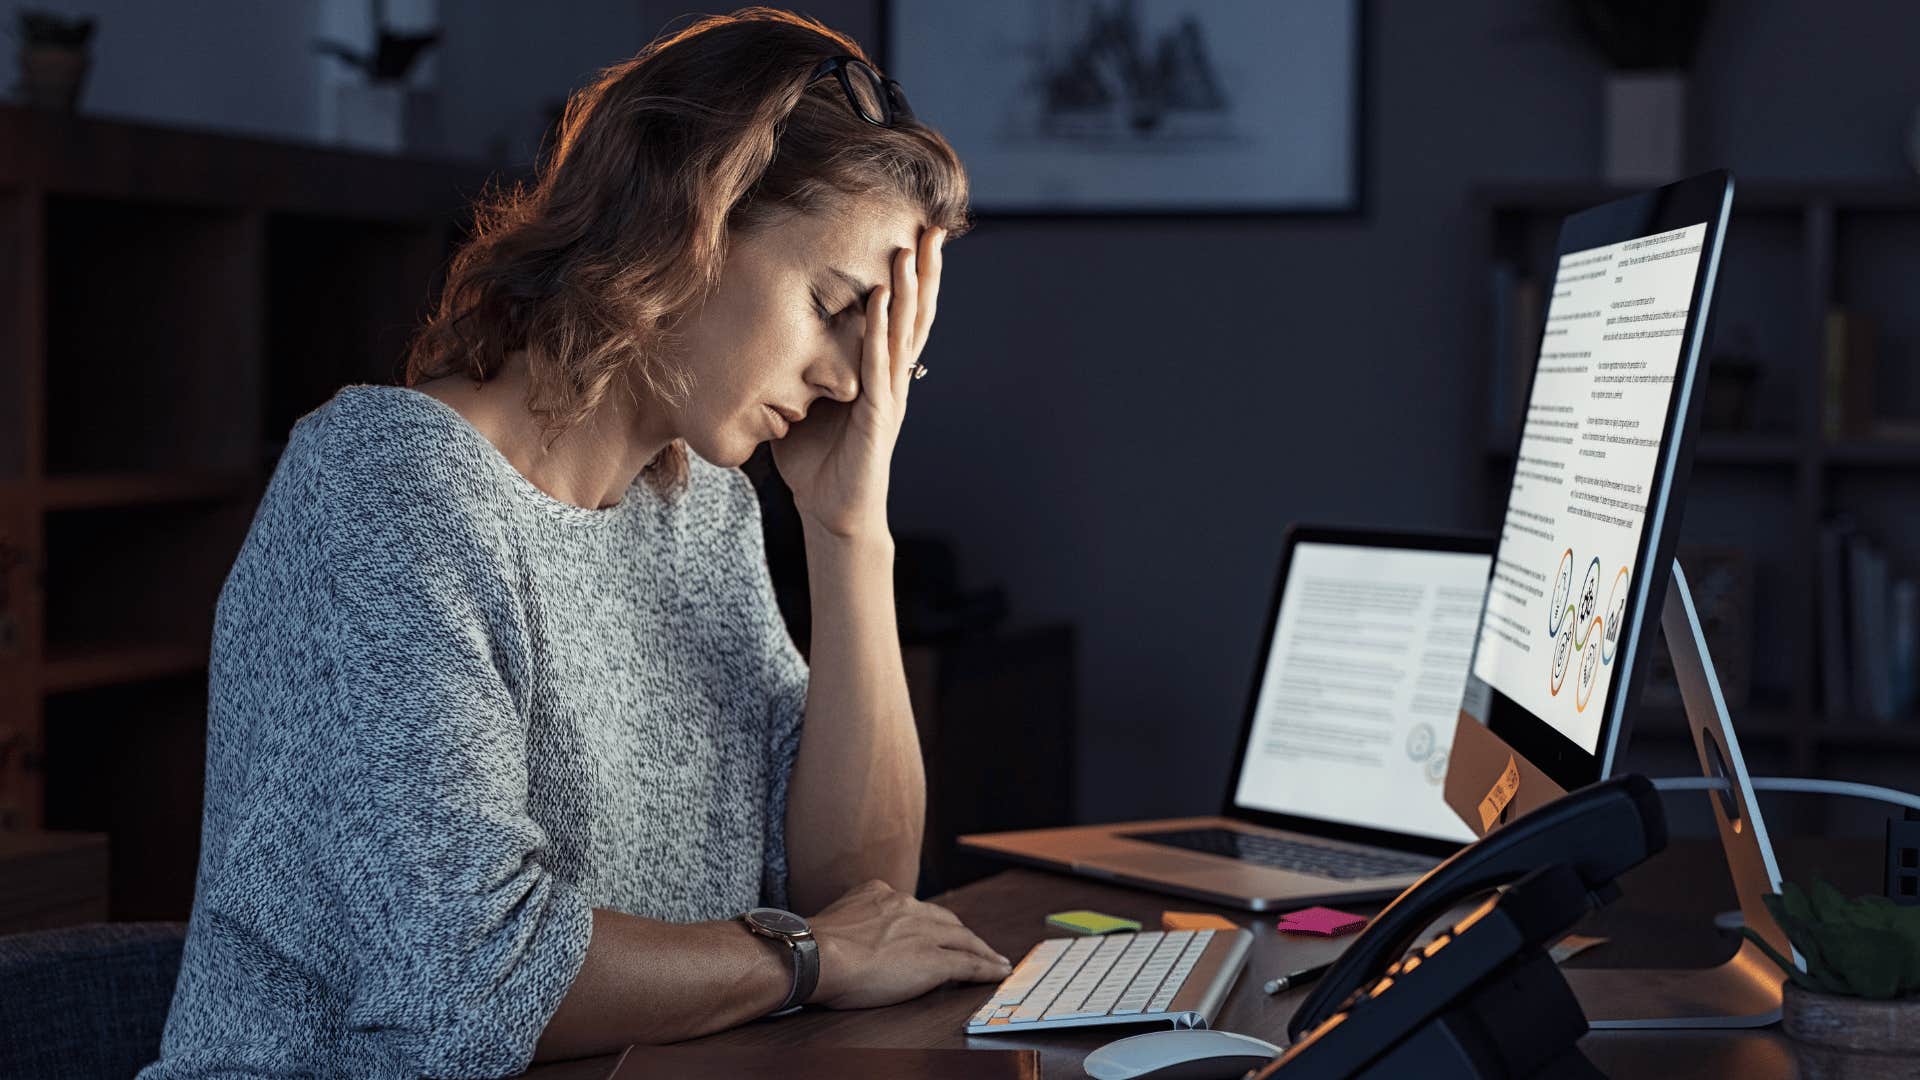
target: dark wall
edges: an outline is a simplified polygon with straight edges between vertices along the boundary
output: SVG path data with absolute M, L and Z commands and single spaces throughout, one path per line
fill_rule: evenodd
M 1475 355 L 1486 287 L 1468 191 L 1483 181 L 1592 180 L 1600 170 L 1602 64 L 1549 19 L 1561 6 L 1522 0 L 1373 0 L 1367 23 L 1366 213 L 1358 218 L 1205 222 L 984 222 L 950 249 L 937 326 L 898 454 L 891 505 L 896 532 L 941 532 L 956 539 L 971 580 L 1007 584 L 1020 620 L 1071 619 L 1081 632 L 1080 814 L 1091 820 L 1211 809 L 1230 763 L 1281 529 L 1293 519 L 1423 527 L 1481 527 L 1484 434 Z M 1912 178 L 1899 149 L 1920 93 L 1910 45 L 1920 38 L 1920 8 L 1861 0 L 1821 3 L 1722 3 L 1696 68 L 1692 146 L 1698 167 L 1728 165 L 1744 179 Z M 874 46 L 880 8 L 868 0 L 806 4 L 804 10 Z M 647 4 L 650 27 L 677 12 Z

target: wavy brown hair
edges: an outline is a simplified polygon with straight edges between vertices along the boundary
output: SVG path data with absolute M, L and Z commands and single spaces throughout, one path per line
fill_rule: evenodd
M 438 307 L 414 336 L 407 354 L 405 384 L 460 373 L 484 382 L 501 371 L 510 352 L 526 350 L 530 408 L 552 438 L 589 417 L 614 392 L 634 389 L 668 402 L 684 402 L 696 375 L 676 361 L 672 327 L 701 303 L 718 282 L 731 234 L 746 235 L 792 214 L 830 210 L 847 199 L 902 199 L 925 223 L 961 235 L 969 225 L 967 178 L 958 157 L 939 133 L 911 118 L 884 129 L 858 117 L 836 79 L 806 82 L 821 61 L 845 53 L 872 64 L 856 41 L 806 17 L 758 6 L 699 20 L 650 44 L 569 97 L 558 135 L 530 184 L 495 189 L 476 200 L 473 233 L 454 257 Z M 665 492 L 686 478 L 686 447 L 677 439 L 645 469 L 650 486 Z

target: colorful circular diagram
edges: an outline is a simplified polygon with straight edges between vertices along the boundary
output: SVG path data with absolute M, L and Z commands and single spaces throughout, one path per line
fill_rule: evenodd
M 1572 549 L 1568 548 L 1563 555 L 1555 575 L 1553 592 L 1548 614 L 1548 632 L 1550 636 L 1558 636 L 1564 618 L 1572 585 L 1573 561 L 1574 557 Z
M 1562 627 L 1555 644 L 1550 691 L 1555 697 L 1561 691 L 1574 648 L 1572 624 L 1567 624 Z
M 1602 643 L 1602 662 L 1610 665 L 1616 650 L 1624 616 L 1624 609 L 1628 600 L 1629 570 L 1623 565 L 1617 573 L 1612 586 L 1606 611 Z
M 1576 611 L 1576 623 L 1584 628 L 1596 613 L 1598 600 L 1597 593 L 1600 580 L 1600 560 L 1596 557 L 1591 560 L 1582 586 Z M 1584 645 L 1584 634 L 1580 644 Z
M 1584 650 L 1576 687 L 1576 711 L 1583 712 L 1590 700 L 1601 669 L 1601 649 L 1596 647 Z M 1596 615 L 1588 626 L 1587 641 L 1594 642 L 1597 635 L 1602 634 L 1602 619 Z

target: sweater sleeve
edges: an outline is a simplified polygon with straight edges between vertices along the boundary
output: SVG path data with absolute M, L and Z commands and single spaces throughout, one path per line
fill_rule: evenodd
M 549 837 L 529 815 L 528 734 L 508 678 L 517 613 L 483 511 L 457 497 L 458 476 L 424 477 L 384 469 L 379 450 L 331 472 L 321 542 L 333 634 L 331 706 L 341 737 L 330 859 L 322 867 L 340 900 L 353 968 L 346 1023 L 417 1075 L 491 1077 L 521 1072 L 584 961 L 591 934 L 591 907 L 581 892 L 553 875 L 543 860 Z

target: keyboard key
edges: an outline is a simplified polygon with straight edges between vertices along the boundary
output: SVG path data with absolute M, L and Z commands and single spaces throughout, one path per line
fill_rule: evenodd
M 1098 950 L 1084 963 L 1079 971 L 1060 993 L 1044 1015 L 1046 1019 L 1062 1018 L 1068 1014 L 1079 1015 L 1080 1007 L 1108 972 L 1130 943 L 1123 935 L 1107 935 Z
M 1020 1005 L 1027 994 L 1066 951 L 1071 942 L 1065 939 L 1050 939 L 1035 946 L 1006 979 L 1002 981 L 990 1004 Z
M 1104 943 L 1098 938 L 1087 938 L 1072 942 L 1065 954 L 1042 978 L 1008 1020 L 1012 1023 L 1025 1023 L 1039 1020 L 1082 965 Z
M 1193 936 L 1189 930 L 1165 934 L 1133 983 L 1111 1011 L 1115 1016 L 1142 1012 Z
M 1158 932 L 1138 935 L 1083 1005 L 1084 1010 L 1097 1010 L 1096 1015 L 1103 1015 L 1111 1010 L 1129 985 L 1141 971 L 1161 936 Z

